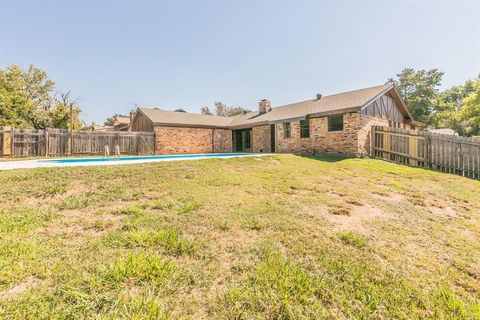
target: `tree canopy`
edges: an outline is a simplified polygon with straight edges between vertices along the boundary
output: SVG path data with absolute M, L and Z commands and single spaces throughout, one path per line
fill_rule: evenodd
M 73 125 L 76 130 L 82 127 L 82 123 L 79 119 L 80 109 L 77 105 L 78 101 L 71 98 L 70 92 L 63 93 L 54 91 L 55 87 L 55 82 L 49 78 L 46 72 L 33 66 L 29 66 L 28 70 L 22 70 L 18 65 L 10 65 L 3 69 L 0 69 L 0 126 L 12 126 L 26 128 L 44 129 L 48 127 L 61 128 L 70 128 L 70 108 L 72 108 L 73 114 Z
M 214 113 L 210 110 L 208 106 L 202 107 L 201 109 L 201 113 L 205 115 L 213 115 L 229 117 L 244 114 L 250 112 L 251 112 L 251 110 L 238 106 L 232 106 L 228 107 L 220 101 L 216 101 L 218 102 L 215 102 L 215 111 Z
M 431 121 L 431 116 L 434 110 L 434 102 L 444 73 L 437 70 L 438 69 L 424 70 L 420 70 L 416 71 L 411 68 L 405 68 L 402 72 L 398 74 L 396 79 L 388 79 L 396 85 L 405 103 L 413 117 L 417 120 L 429 124 Z
M 406 68 L 393 79 L 388 79 L 395 84 L 413 117 L 417 120 L 425 123 L 428 127 L 439 128 L 451 128 L 461 135 L 469 136 L 474 135 L 480 135 L 480 88 L 480 77 L 474 80 L 467 80 L 464 84 L 452 87 L 440 92 L 439 89 L 444 73 L 437 69 L 425 70 L 415 70 L 411 68 Z

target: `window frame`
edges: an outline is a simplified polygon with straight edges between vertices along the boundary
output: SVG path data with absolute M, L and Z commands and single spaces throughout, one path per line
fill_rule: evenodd
M 310 138 L 310 119 L 307 118 L 303 120 L 300 120 L 300 138 L 305 138 L 303 139 Z
M 334 114 L 336 115 L 332 115 L 328 116 L 328 132 L 340 132 L 344 131 L 344 114 Z M 337 126 L 340 126 L 340 122 L 336 123 L 332 123 L 334 118 L 340 118 L 341 116 L 341 129 L 337 128 Z
M 283 122 L 283 138 L 286 139 L 290 139 L 291 137 L 291 122 Z

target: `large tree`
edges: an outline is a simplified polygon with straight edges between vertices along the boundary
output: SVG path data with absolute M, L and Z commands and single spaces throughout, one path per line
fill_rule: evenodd
M 53 80 L 49 79 L 46 72 L 31 65 L 26 71 L 15 65 L 10 65 L 4 69 L 0 69 L 0 125 L 41 129 L 48 127 L 67 128 L 70 126 L 70 107 L 73 107 L 74 123 L 74 127 L 78 128 L 82 125 L 78 117 L 80 109 L 77 105 L 77 100 L 72 100 L 69 93 L 63 93 L 55 94 L 54 90 L 55 84 Z
M 473 84 L 473 89 L 471 93 L 466 97 L 462 100 L 463 108 L 459 111 L 460 118 L 465 125 L 464 129 L 466 135 L 473 135 L 480 136 L 480 79 L 477 79 Z
M 251 112 L 251 110 L 238 106 L 232 106 L 228 107 L 220 101 L 216 101 L 218 102 L 215 102 L 215 112 L 210 111 L 209 107 L 207 106 L 201 108 L 201 113 L 205 115 L 214 115 L 228 117 L 244 114 L 250 112 Z
M 396 79 L 388 79 L 392 82 L 395 83 L 402 97 L 415 120 L 421 121 L 429 125 L 432 121 L 431 114 L 432 116 L 435 106 L 435 102 L 437 97 L 438 89 L 441 83 L 442 77 L 444 73 L 437 69 L 425 70 L 419 70 L 417 71 L 411 68 L 405 68 L 402 72 L 398 74 Z
M 430 123 L 433 127 L 440 128 L 450 128 L 462 135 L 468 135 L 469 133 L 467 121 L 461 115 L 461 111 L 464 107 L 464 99 L 474 91 L 474 87 L 475 81 L 469 80 L 462 85 L 455 86 L 445 90 L 437 95 L 437 100 L 435 104 Z

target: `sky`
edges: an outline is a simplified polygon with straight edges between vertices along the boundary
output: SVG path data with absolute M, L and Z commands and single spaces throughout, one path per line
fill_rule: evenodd
M 136 105 L 171 110 L 181 107 L 190 112 L 199 112 L 202 106 L 213 106 L 216 100 L 226 104 L 256 109 L 260 99 L 269 99 L 275 106 L 314 98 L 318 92 L 324 95 L 382 84 L 406 67 L 421 69 L 437 68 L 445 73 L 441 88 L 461 84 L 480 75 L 480 0 L 398 0 L 276 1 L 272 0 L 226 1 L 172 1 L 124 0 L 40 1 L 0 0 L 0 69 L 13 63 L 25 68 L 32 64 L 46 71 L 61 92 L 70 90 L 82 108 L 81 118 L 87 123 L 101 123 L 113 113 L 128 114 Z

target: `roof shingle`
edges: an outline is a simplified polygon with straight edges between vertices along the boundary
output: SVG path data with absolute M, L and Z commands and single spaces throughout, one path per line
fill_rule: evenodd
M 168 111 L 156 109 L 140 108 L 140 110 L 156 124 L 187 126 L 216 127 L 237 127 L 257 125 L 297 118 L 302 118 L 308 115 L 315 115 L 330 114 L 347 110 L 361 108 L 378 96 L 392 88 L 391 83 L 379 86 L 325 96 L 320 99 L 313 99 L 281 106 L 274 107 L 271 111 L 260 115 L 258 111 L 232 117 L 225 117 Z

